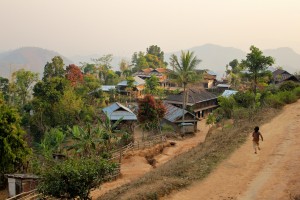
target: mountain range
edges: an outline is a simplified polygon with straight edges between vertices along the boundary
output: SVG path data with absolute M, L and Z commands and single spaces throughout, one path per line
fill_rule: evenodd
M 0 76 L 5 77 L 10 77 L 11 73 L 18 70 L 23 68 L 40 74 L 40 76 L 42 76 L 46 63 L 51 61 L 52 58 L 56 56 L 61 56 L 63 59 L 65 64 L 69 64 L 73 63 L 71 60 L 60 54 L 54 51 L 49 50 L 36 47 L 23 47 L 12 51 L 8 51 L 3 53 L 0 53 Z
M 2 53 L 0 53 L 0 76 L 5 77 L 9 77 L 12 72 L 22 68 L 40 73 L 42 75 L 45 64 L 50 61 L 55 56 L 61 56 L 63 59 L 66 65 L 73 63 L 78 65 L 82 62 L 91 62 L 91 58 L 98 58 L 102 56 L 97 54 L 86 56 L 76 56 L 68 58 L 56 52 L 36 47 L 24 47 L 15 50 Z M 197 46 L 186 50 L 193 51 L 196 56 L 203 61 L 198 66 L 199 69 L 209 69 L 217 73 L 219 78 L 223 75 L 227 64 L 234 59 L 238 59 L 239 61 L 246 58 L 247 53 L 239 49 L 231 47 L 227 47 L 211 44 L 204 44 L 206 45 Z M 296 53 L 293 49 L 286 47 L 275 49 L 271 49 L 263 50 L 264 55 L 275 57 L 275 63 L 273 67 L 279 66 L 291 73 L 298 71 L 300 71 L 300 54 Z M 119 69 L 118 65 L 122 57 L 114 57 L 112 64 L 114 71 Z M 173 54 L 180 56 L 180 50 L 175 52 L 165 53 L 165 61 L 169 61 L 170 56 Z M 126 59 L 130 61 L 130 58 L 124 58 Z

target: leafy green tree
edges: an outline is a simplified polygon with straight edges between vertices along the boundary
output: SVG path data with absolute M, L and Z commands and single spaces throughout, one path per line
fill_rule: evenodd
M 63 95 L 62 98 L 60 98 L 58 102 L 54 103 L 52 106 L 53 120 L 53 127 L 55 126 L 59 126 L 64 128 L 68 126 L 71 126 L 79 122 L 80 116 L 80 114 L 84 106 L 84 103 L 81 97 L 76 94 L 73 88 L 69 88 L 65 90 Z
M 151 75 L 151 77 L 145 81 L 146 83 L 145 85 L 146 89 L 146 93 L 152 94 L 153 95 L 157 94 L 159 85 L 160 85 L 159 82 L 159 78 L 153 75 Z
M 65 74 L 64 65 L 63 59 L 59 56 L 54 56 L 56 57 L 52 58 L 52 62 L 47 62 L 47 63 L 44 68 L 44 72 L 43 79 L 45 81 L 54 77 L 58 77 L 63 78 Z
M 236 103 L 235 102 L 234 98 L 232 96 L 228 97 L 226 97 L 220 96 L 218 99 L 218 103 L 220 107 L 224 112 L 224 117 L 228 118 L 229 119 L 230 119 L 232 115 L 233 109 Z
M 249 72 L 251 72 L 250 76 L 253 81 L 253 91 L 256 95 L 257 91 L 257 89 L 258 79 L 261 77 L 266 75 L 266 73 L 267 67 L 273 64 L 274 64 L 274 60 L 272 57 L 268 56 L 264 56 L 262 51 L 260 51 L 257 47 L 253 46 L 251 46 L 250 49 L 251 52 L 247 54 L 246 59 L 241 62 L 243 66 L 249 70 Z
M 146 53 L 147 51 L 147 54 L 153 55 L 157 57 L 160 61 L 164 61 L 164 52 L 160 50 L 162 49 L 156 45 L 151 45 L 148 49 L 147 47 Z
M 145 69 L 149 67 L 149 65 L 145 56 L 145 53 L 140 51 L 139 53 L 135 52 L 132 57 L 132 62 L 134 66 L 133 70 L 134 72 L 138 71 L 142 69 Z
M 37 81 L 38 81 L 38 73 L 30 72 L 32 71 L 27 71 L 23 69 L 20 69 L 12 74 L 12 80 L 11 86 L 16 94 L 15 96 L 14 94 L 14 100 L 19 99 L 21 100 L 19 102 L 15 102 L 15 104 L 20 104 L 21 108 L 22 107 L 27 103 L 29 96 L 30 93 L 34 83 Z
M 58 163 L 54 166 L 48 169 L 44 170 L 41 176 L 42 177 L 38 187 L 38 191 L 44 195 L 54 197 L 60 199 L 76 199 L 87 200 L 91 199 L 90 195 L 90 191 L 95 188 L 99 187 L 100 184 L 104 182 L 106 177 L 113 172 L 117 165 L 113 163 L 109 163 L 104 160 L 98 160 L 88 159 L 69 159 L 63 162 Z
M 170 78 L 177 83 L 181 84 L 183 87 L 183 122 L 184 120 L 184 111 L 186 108 L 187 96 L 188 96 L 186 91 L 187 87 L 187 85 L 196 81 L 198 77 L 195 71 L 197 66 L 201 61 L 196 56 L 195 57 L 193 52 L 188 51 L 186 52 L 182 51 L 181 54 L 180 61 L 178 58 L 175 54 L 171 55 L 170 62 L 174 70 L 170 73 Z
M 20 126 L 20 118 L 17 111 L 4 103 L 2 96 L 0 96 L 0 153 L 1 157 L 0 162 L 0 188 L 3 188 L 4 184 L 4 173 L 11 173 L 17 171 L 23 164 L 27 157 L 31 151 L 23 137 L 24 133 Z
M 81 68 L 83 69 L 84 74 L 95 74 L 97 72 L 97 68 L 96 68 L 95 64 L 85 63 L 84 62 Z
M 146 49 L 146 53 L 140 51 L 139 53 L 135 52 L 132 57 L 132 62 L 135 67 L 134 67 L 133 71 L 136 71 L 147 68 L 149 67 L 154 69 L 159 68 L 164 68 L 168 65 L 166 64 L 168 63 L 164 62 L 164 52 L 156 45 L 151 45 L 150 47 Z

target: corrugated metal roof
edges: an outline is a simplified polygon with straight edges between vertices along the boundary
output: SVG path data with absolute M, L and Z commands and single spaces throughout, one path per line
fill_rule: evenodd
M 107 107 L 103 108 L 103 112 L 106 113 L 108 117 L 112 120 L 117 120 L 123 117 L 123 120 L 137 120 L 137 118 L 135 114 L 128 108 L 117 102 L 116 102 Z
M 169 104 L 166 102 L 164 102 L 164 106 L 166 107 L 166 112 L 164 118 L 165 119 L 171 122 L 176 122 L 178 119 L 182 118 L 183 114 L 183 109 L 175 106 L 171 104 Z M 186 115 L 188 113 L 194 117 L 195 117 L 194 115 L 186 110 L 184 110 L 184 115 Z
M 134 79 L 135 80 L 133 84 L 134 85 L 136 86 L 145 84 L 145 80 L 144 80 L 137 76 L 135 76 Z M 127 80 L 123 80 L 125 81 L 121 81 L 119 84 L 118 82 L 118 86 L 127 86 Z
M 237 93 L 239 91 L 231 90 L 225 90 L 222 94 L 221 96 L 228 97 Z
M 229 88 L 231 86 L 228 84 L 218 84 L 217 87 L 224 87 Z
M 128 111 L 116 111 L 110 114 L 112 115 L 108 116 L 110 117 L 110 120 L 118 120 L 122 118 L 124 119 L 122 120 L 137 120 L 137 118 L 135 114 L 127 112 Z
M 101 88 L 102 91 L 107 91 L 115 89 L 115 86 L 113 85 L 102 85 Z

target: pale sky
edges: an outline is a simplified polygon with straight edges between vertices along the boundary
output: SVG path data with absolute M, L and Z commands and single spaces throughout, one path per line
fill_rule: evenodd
M 284 47 L 290 47 L 300 54 L 300 0 L 0 0 L 0 51 L 12 50 L 23 46 L 34 46 L 56 51 L 66 56 L 81 55 L 87 55 L 96 53 L 104 54 L 111 53 L 117 56 L 130 56 L 136 51 L 144 51 L 152 44 L 160 46 L 164 52 L 171 52 L 209 43 L 242 49 L 247 52 L 250 46 L 254 45 L 261 49 Z

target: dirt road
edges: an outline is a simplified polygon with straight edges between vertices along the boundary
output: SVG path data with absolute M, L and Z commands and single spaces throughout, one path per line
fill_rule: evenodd
M 251 135 L 248 140 L 244 145 L 231 155 L 231 157 L 221 163 L 207 178 L 200 182 L 195 183 L 185 190 L 174 193 L 162 199 L 183 200 L 211 200 L 228 199 L 249 200 L 292 199 L 289 197 L 300 193 L 300 100 L 298 102 L 285 107 L 282 113 L 269 122 L 260 127 L 261 132 L 264 136 L 264 140 L 261 144 L 261 151 L 255 154 L 252 146 Z

